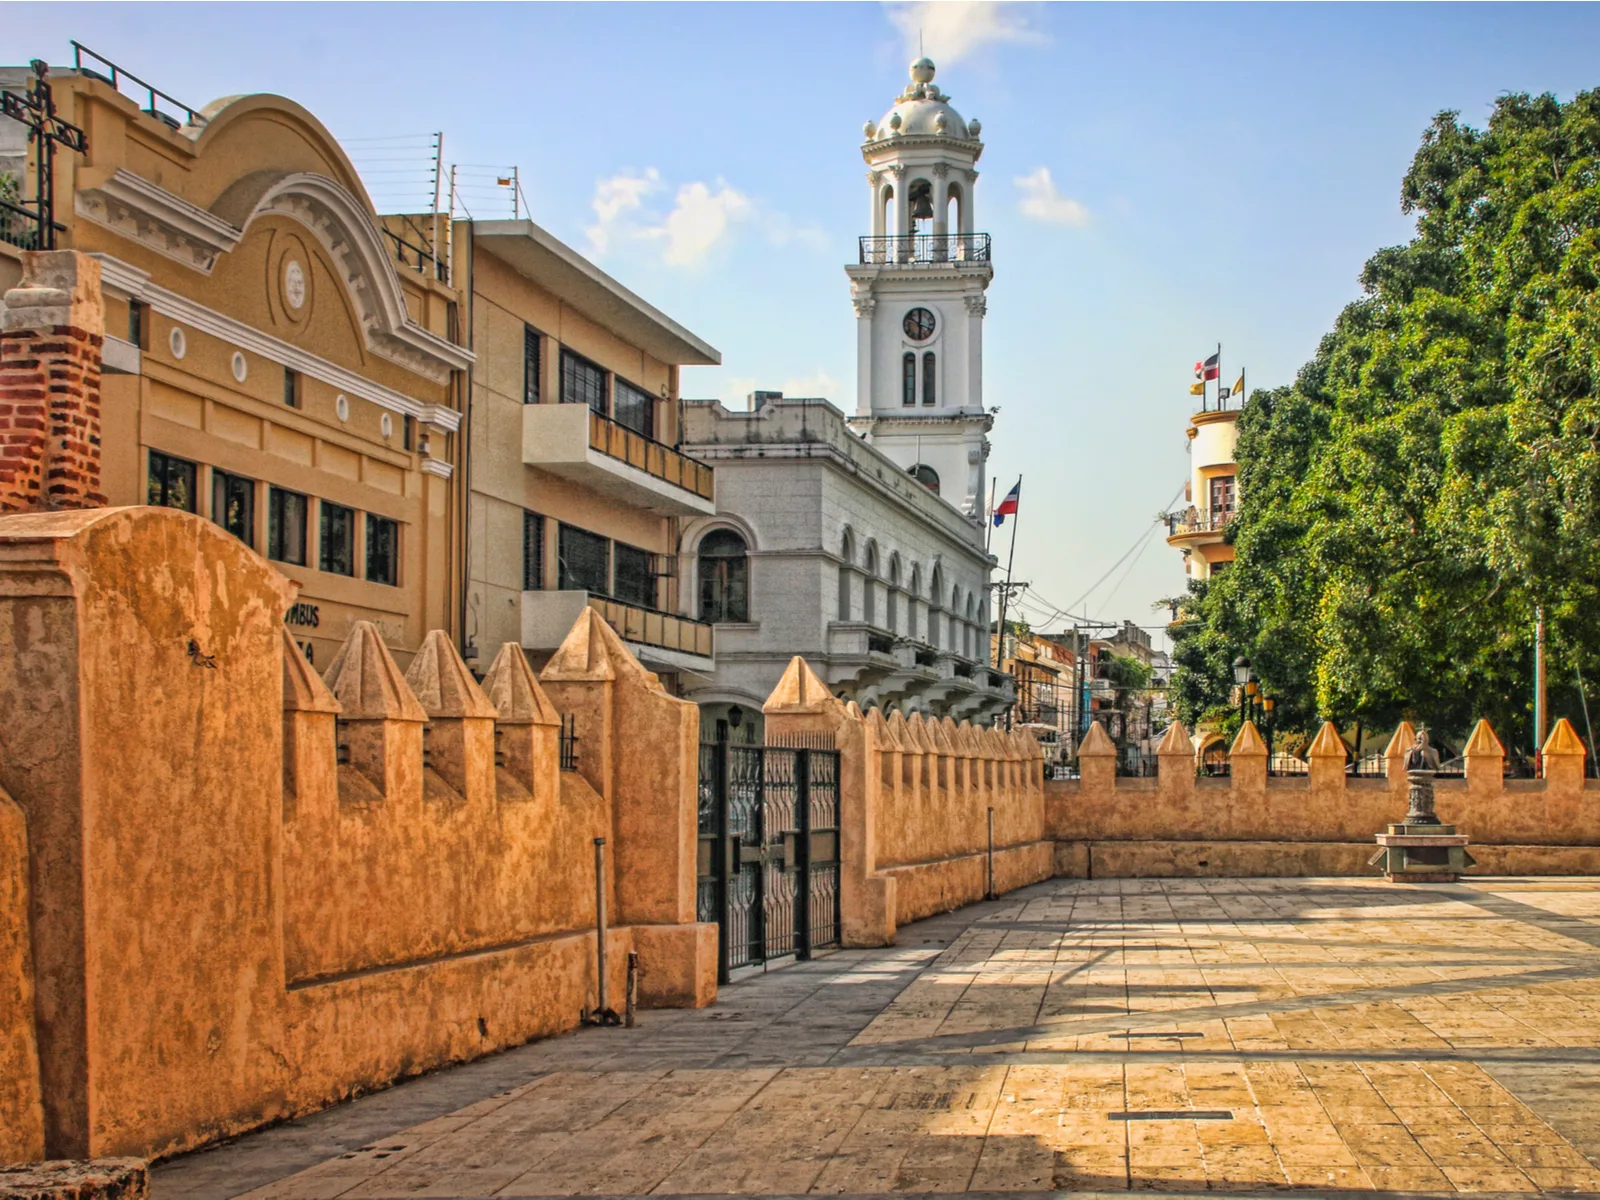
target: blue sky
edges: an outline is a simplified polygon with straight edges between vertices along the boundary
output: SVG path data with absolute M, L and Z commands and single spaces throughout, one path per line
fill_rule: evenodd
M 1411 234 L 1398 202 L 1399 182 L 1427 122 L 1443 108 L 1480 123 L 1503 91 L 1572 93 L 1599 85 L 1600 10 L 1591 5 L 967 4 L 97 5 L 7 4 L 7 59 L 69 62 L 73 37 L 196 107 L 225 94 L 270 90 L 297 99 L 345 139 L 445 133 L 445 160 L 464 163 L 476 216 L 510 215 L 509 201 L 489 183 L 494 168 L 516 165 L 533 217 L 723 351 L 724 367 L 686 371 L 684 394 L 736 397 L 758 386 L 824 396 L 853 409 L 855 324 L 843 270 L 869 217 L 859 130 L 889 108 L 920 35 L 956 108 L 985 126 L 976 225 L 995 237 L 985 356 L 987 403 L 1000 406 L 991 467 L 1002 488 L 1025 476 L 1016 569 L 1048 603 L 1027 604 L 1037 621 L 1055 605 L 1097 617 L 1157 624 L 1150 602 L 1182 590 L 1181 560 L 1157 536 L 1089 591 L 1147 531 L 1184 479 L 1188 375 L 1195 359 L 1222 342 L 1227 375 L 1246 365 L 1251 388 L 1287 383 L 1348 300 L 1365 257 Z M 404 149 L 403 175 L 384 177 L 383 189 L 424 191 L 422 153 Z

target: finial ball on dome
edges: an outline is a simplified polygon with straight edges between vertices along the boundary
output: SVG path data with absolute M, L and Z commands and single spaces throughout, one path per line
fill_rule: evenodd
M 874 121 L 868 120 L 863 124 L 863 134 L 869 140 L 875 137 L 877 132 L 877 126 Z
M 934 79 L 936 70 L 935 65 L 931 59 L 925 56 L 913 62 L 910 67 L 910 77 L 915 83 L 925 84 L 930 82 Z

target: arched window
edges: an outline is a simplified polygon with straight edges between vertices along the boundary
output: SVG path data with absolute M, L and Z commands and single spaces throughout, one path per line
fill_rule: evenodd
M 937 649 L 940 645 L 943 580 L 941 567 L 935 566 L 932 575 L 929 597 L 928 643 Z
M 907 599 L 907 635 L 913 639 L 917 638 L 917 601 L 920 596 L 921 588 L 920 564 L 914 564 L 911 572 L 909 592 Z
M 865 558 L 865 575 L 863 585 L 863 622 L 870 625 L 876 623 L 876 584 L 879 562 L 876 542 L 868 541 Z
M 980 634 L 976 622 L 976 604 L 974 595 L 970 592 L 967 597 L 965 611 L 967 626 L 966 630 L 967 638 L 967 657 L 977 660 L 980 640 Z
M 838 620 L 843 621 L 851 620 L 852 599 L 851 594 L 851 565 L 853 561 L 853 539 L 848 529 L 843 536 L 841 547 L 841 562 L 838 569 Z
M 719 528 L 706 535 L 699 545 L 700 620 L 716 623 L 736 623 L 749 621 L 747 547 L 743 538 L 734 531 Z
M 903 393 L 902 402 L 903 406 L 914 406 L 916 402 L 916 357 L 914 352 L 906 351 L 903 356 Z
M 936 470 L 924 464 L 917 464 L 910 469 L 909 473 L 921 484 L 938 496 L 940 490 L 940 480 Z
M 933 351 L 924 352 L 922 364 L 923 375 L 922 392 L 922 405 L 927 406 L 934 406 L 936 402 L 936 357 Z
M 890 559 L 886 610 L 887 608 L 886 621 L 888 632 L 898 633 L 898 603 L 901 578 L 901 565 L 898 553 L 892 553 Z

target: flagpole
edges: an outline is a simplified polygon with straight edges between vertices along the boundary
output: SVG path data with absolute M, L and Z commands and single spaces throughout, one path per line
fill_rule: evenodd
M 1216 364 L 1218 388 L 1217 392 L 1219 404 L 1219 411 L 1223 410 L 1222 387 L 1221 381 L 1223 374 L 1221 352 L 1220 341 L 1217 345 Z
M 1016 530 L 1020 515 L 1020 485 L 1023 477 L 1019 474 L 1016 490 L 1018 494 L 1018 502 L 1017 511 L 1012 513 L 1013 529 L 1009 552 L 1005 586 L 1002 594 L 999 615 L 998 635 L 995 656 L 996 669 L 1003 665 L 1006 631 L 1006 614 L 1009 603 L 1016 538 Z M 1011 728 L 1011 709 L 1007 709 L 1007 728 Z

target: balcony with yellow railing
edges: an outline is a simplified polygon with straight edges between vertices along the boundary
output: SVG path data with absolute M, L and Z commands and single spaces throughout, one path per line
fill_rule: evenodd
M 589 487 L 595 491 L 635 507 L 673 516 L 710 515 L 714 513 L 714 469 L 580 404 L 528 404 L 523 409 L 523 462 Z
M 559 646 L 585 607 L 594 609 L 649 667 L 656 668 L 710 670 L 713 656 L 713 627 L 708 623 L 632 604 L 583 590 L 527 590 L 522 593 L 522 646 L 533 651 L 550 651 Z

